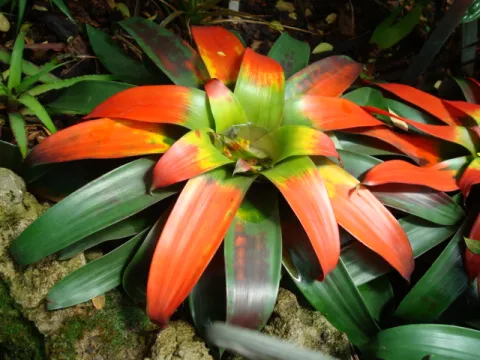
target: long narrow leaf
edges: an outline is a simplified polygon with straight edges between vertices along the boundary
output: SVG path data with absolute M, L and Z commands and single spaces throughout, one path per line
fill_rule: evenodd
M 168 30 L 149 20 L 136 17 L 132 17 L 119 23 L 136 41 L 154 63 L 177 85 L 196 87 L 202 84 L 208 77 L 208 73 L 204 64 L 198 53 L 194 50 L 185 42 Z
M 461 226 L 454 237 L 425 274 L 402 301 L 396 310 L 394 316 L 410 322 L 431 322 L 438 318 L 466 289 L 468 285 L 468 280 L 463 268 L 462 257 L 462 252 L 460 246 L 463 240 L 462 236 L 465 226 Z
M 244 50 L 244 46 L 234 34 L 219 26 L 194 26 L 192 29 L 192 34 L 198 49 L 200 55 L 207 69 L 209 74 L 212 79 L 218 79 L 227 85 L 235 83 L 237 79 Z
M 286 99 L 305 94 L 327 96 L 339 96 L 355 81 L 362 71 L 362 65 L 345 56 L 340 56 L 336 55 L 318 61 L 299 71 L 289 78 L 286 84 L 285 93 Z
M 24 38 L 24 33 L 20 32 L 17 37 L 14 44 L 10 64 L 9 73 L 7 86 L 10 91 L 17 87 L 21 83 L 22 69 L 22 64 L 24 45 L 25 45 Z M 26 0 L 22 0 L 19 6 L 19 12 L 22 5 L 24 10 L 25 8 Z M 21 23 L 21 18 L 19 15 L 19 23 Z
M 17 262 L 21 264 L 30 264 L 62 249 L 76 242 L 81 239 L 120 221 L 158 202 L 175 193 L 175 189 L 167 188 L 148 194 L 148 186 L 145 182 L 145 177 L 150 174 L 155 161 L 148 158 L 133 161 L 110 172 L 75 192 L 48 210 L 43 214 L 14 240 L 10 248 L 11 253 Z
M 172 85 L 162 85 L 158 86 L 141 86 L 125 90 L 114 95 L 97 106 L 85 119 L 99 118 L 103 117 L 139 121 L 161 123 L 168 123 L 182 126 L 193 129 L 213 127 L 213 120 L 209 111 L 205 92 L 196 89 Z
M 111 81 L 116 79 L 115 76 L 109 75 L 84 75 L 76 77 L 67 79 L 59 80 L 55 82 L 39 85 L 30 89 L 28 93 L 33 96 L 37 96 L 52 90 L 57 90 L 64 89 L 83 81 Z
M 227 169 L 220 168 L 189 180 L 177 201 L 168 219 L 164 229 L 158 241 L 151 264 L 147 288 L 147 311 L 151 319 L 161 324 L 165 324 L 174 311 L 188 295 L 198 280 L 219 247 L 247 190 L 253 181 L 253 177 L 233 177 L 229 174 Z
M 23 158 L 27 157 L 28 149 L 28 136 L 26 128 L 26 124 L 25 120 L 22 115 L 18 113 L 13 112 L 8 114 L 10 126 L 12 130 L 14 136 Z
M 358 187 L 359 182 L 347 172 L 329 160 L 317 160 L 317 167 L 320 175 L 325 182 L 336 219 L 340 225 L 362 243 L 380 255 L 392 265 L 405 279 L 409 280 L 414 267 L 412 250 L 405 233 L 395 218 L 376 198 L 367 188 Z
M 310 55 L 310 46 L 306 42 L 298 40 L 292 37 L 285 31 L 275 42 L 267 55 L 280 63 L 283 69 L 286 78 L 287 78 L 308 66 Z
M 164 187 L 194 177 L 203 173 L 233 162 L 233 161 L 222 154 L 212 143 L 210 136 L 213 131 L 204 129 L 191 131 L 175 142 L 165 155 L 160 158 L 153 171 L 153 179 L 152 188 Z
M 55 126 L 53 122 L 43 106 L 36 98 L 27 93 L 23 93 L 18 99 L 19 102 L 28 108 L 33 111 L 33 112 L 40 120 L 51 133 L 55 133 L 57 131 Z
M 138 155 L 163 153 L 173 144 L 178 131 L 162 124 L 146 123 L 124 120 L 114 120 L 106 118 L 83 122 L 67 128 L 51 136 L 34 148 L 27 160 L 30 165 L 36 165 L 48 163 L 69 161 L 83 159 L 92 159 L 119 158 Z
M 324 181 L 317 171 L 314 163 L 307 157 L 297 157 L 285 161 L 271 169 L 261 173 L 276 185 L 289 204 L 302 224 L 313 246 L 322 270 L 322 274 L 315 274 L 321 279 L 326 277 L 335 267 L 339 258 L 340 250 L 339 230 L 337 224 Z
M 283 70 L 279 64 L 272 59 L 256 53 L 252 49 L 246 48 L 234 93 L 245 111 L 248 121 L 267 130 L 272 130 L 280 125 L 284 106 L 284 86 L 285 82 Z
M 98 259 L 91 262 L 79 269 L 68 275 L 56 284 L 49 292 L 47 296 L 47 310 L 59 309 L 71 306 L 84 302 L 102 294 L 112 289 L 121 284 L 121 275 L 123 270 L 139 245 L 147 233 L 147 228 L 121 246 Z
M 266 336 L 257 332 L 234 326 L 215 322 L 207 328 L 207 338 L 213 343 L 219 347 L 225 348 L 236 352 L 252 360 L 272 360 L 270 359 L 283 360 L 299 359 L 306 360 L 336 360 L 332 357 L 320 352 L 315 352 L 298 347 L 281 340 Z
M 275 305 L 281 276 L 282 238 L 277 202 L 277 192 L 271 189 L 264 189 L 260 187 L 249 193 L 240 207 L 226 235 L 224 244 L 227 293 L 227 322 L 252 329 L 261 329 L 270 317 Z

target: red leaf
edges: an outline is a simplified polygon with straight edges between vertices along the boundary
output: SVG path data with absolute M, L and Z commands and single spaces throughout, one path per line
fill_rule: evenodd
M 454 117 L 453 117 L 445 107 L 441 99 L 410 86 L 401 84 L 387 83 L 375 83 L 375 85 L 380 87 L 385 90 L 388 91 L 422 109 L 428 112 L 449 125 L 463 125 Z
M 340 252 L 340 243 L 338 227 L 332 209 L 325 185 L 321 177 L 318 173 L 313 162 L 307 157 L 300 157 L 287 160 L 278 165 L 273 168 L 262 173 L 279 189 L 300 221 L 308 236 L 317 256 L 322 269 L 321 280 L 325 277 L 335 268 L 339 258 Z
M 420 167 L 401 160 L 391 160 L 379 164 L 372 168 L 365 176 L 362 182 L 365 185 L 372 186 L 390 183 L 400 183 L 426 186 L 441 191 L 451 191 L 458 190 L 455 176 L 457 172 L 446 170 L 439 170 L 432 168 Z
M 433 165 L 442 161 L 442 158 L 439 152 L 440 144 L 438 140 L 417 135 L 394 132 L 394 131 L 384 126 L 380 126 L 378 127 L 351 129 L 347 132 L 367 136 L 381 140 L 400 150 L 411 158 L 418 164 L 422 166 L 427 165 Z
M 285 105 L 283 125 L 291 124 L 292 125 L 305 125 L 314 127 L 323 131 L 339 130 L 353 128 L 375 126 L 384 124 L 368 113 L 359 106 L 349 100 L 342 98 L 336 98 L 313 95 L 305 95 L 288 100 Z
M 161 85 L 159 86 L 140 86 L 122 91 L 114 95 L 99 105 L 88 115 L 84 118 L 89 119 L 102 117 L 159 123 L 168 123 L 183 126 L 192 129 L 209 127 L 213 124 L 213 120 L 208 109 L 207 100 L 205 92 L 197 89 L 173 85 Z
M 466 169 L 463 174 L 459 182 L 459 187 L 466 198 L 468 196 L 472 187 L 473 186 L 480 183 L 480 158 L 476 157 L 470 164 Z
M 362 73 L 363 65 L 354 61 L 346 56 L 335 55 L 318 61 L 301 70 L 289 78 L 287 82 L 285 91 L 286 99 L 305 94 L 335 97 L 341 95 L 358 77 Z
M 192 34 L 200 55 L 206 66 L 211 78 L 216 78 L 228 85 L 236 82 L 239 71 L 242 58 L 244 51 L 244 47 L 238 38 L 233 34 L 227 30 L 219 26 L 192 26 Z
M 230 177 L 225 169 L 218 169 L 189 180 L 178 199 L 166 223 L 155 250 L 150 269 L 147 288 L 147 311 L 150 318 L 161 325 L 165 325 L 169 318 L 188 295 L 198 280 L 219 247 L 237 211 L 248 188 L 253 181 L 253 177 Z
M 26 160 L 30 164 L 35 165 L 56 162 L 62 162 L 83 159 L 94 159 L 119 158 L 138 155 L 162 153 L 168 149 L 178 135 L 178 131 L 173 131 L 162 124 L 143 123 L 125 120 L 114 120 L 105 118 L 83 122 L 60 131 L 48 137 L 41 143 L 35 147 Z
M 376 198 L 369 190 L 358 186 L 359 182 L 347 172 L 329 160 L 325 159 L 317 162 L 318 170 L 326 185 L 336 219 L 341 226 L 367 247 L 380 255 L 394 267 L 405 279 L 409 280 L 414 267 L 413 253 L 408 239 L 403 229 L 395 218 Z
M 153 180 L 152 189 L 169 186 L 173 184 L 193 177 L 231 162 L 233 161 L 221 154 L 212 144 L 209 134 L 210 131 L 200 130 L 195 130 L 184 135 L 181 139 L 174 143 L 170 149 L 162 156 L 155 166 L 153 172 Z

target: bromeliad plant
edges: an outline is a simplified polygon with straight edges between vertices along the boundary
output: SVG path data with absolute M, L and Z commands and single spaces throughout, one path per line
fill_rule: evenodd
M 390 283 L 383 275 L 393 268 L 408 281 L 416 258 L 453 234 L 464 214 L 460 206 L 442 191 L 418 187 L 383 185 L 369 190 L 356 179 L 382 160 L 363 154 L 396 154 L 400 150 L 420 162 L 433 163 L 440 158 L 441 141 L 458 139 L 430 138 L 396 132 L 388 120 L 371 116 L 372 108 L 353 92 L 339 97 L 358 78 L 363 66 L 346 57 L 333 56 L 303 68 L 309 61 L 303 57 L 305 45 L 284 34 L 267 57 L 245 48 L 236 36 L 220 27 L 194 27 L 192 31 L 199 53 L 167 31 L 146 20 L 132 18 L 121 22 L 156 65 L 177 85 L 141 86 L 118 93 L 95 108 L 84 122 L 61 131 L 42 142 L 29 155 L 26 162 L 32 166 L 85 159 L 99 159 L 151 155 L 127 163 L 79 189 L 47 211 L 12 243 L 11 253 L 20 264 L 29 264 L 55 253 L 63 260 L 103 241 L 132 237 L 119 247 L 66 277 L 51 290 L 47 298 L 49 310 L 84 302 L 122 283 L 127 293 L 138 301 L 147 301 L 147 313 L 156 323 L 164 324 L 189 294 L 192 316 L 199 327 L 220 317 L 218 302 L 226 284 L 226 317 L 228 322 L 252 328 L 262 328 L 273 309 L 281 275 L 281 262 L 307 299 L 356 344 L 364 344 L 379 331 L 380 314 L 377 299 L 388 300 Z M 398 221 L 381 203 L 414 214 Z M 182 190 L 171 208 L 156 204 Z M 385 141 L 383 145 L 354 138 L 359 134 Z M 415 304 L 409 299 L 402 312 L 407 318 Z M 376 283 L 386 296 L 369 296 Z M 442 314 L 443 302 L 430 316 Z M 162 209 L 164 214 L 150 227 Z M 375 259 L 367 248 L 381 256 Z M 359 241 L 352 243 L 347 232 Z

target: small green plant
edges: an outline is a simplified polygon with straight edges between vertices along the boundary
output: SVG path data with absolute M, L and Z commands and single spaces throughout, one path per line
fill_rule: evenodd
M 69 114 L 88 113 L 97 104 L 118 91 L 130 87 L 130 85 L 111 81 L 115 77 L 108 75 L 88 75 L 67 79 L 60 79 L 50 73 L 54 70 L 63 66 L 71 60 L 60 62 L 67 59 L 59 57 L 54 59 L 42 67 L 38 67 L 28 62 L 23 59 L 25 41 L 22 31 L 16 38 L 11 55 L 5 50 L 0 50 L 0 61 L 9 65 L 9 69 L 2 74 L 0 81 L 0 103 L 6 111 L 12 131 L 23 157 L 27 156 L 28 144 L 25 115 L 35 115 L 41 122 L 51 135 L 57 131 L 49 113 L 60 113 Z M 81 88 L 74 89 L 75 95 L 67 94 L 58 98 L 46 106 L 45 106 L 36 98 L 47 92 L 54 90 L 61 90 L 78 84 Z M 95 82 L 96 87 L 88 86 L 89 82 Z
M 11 5 L 11 11 L 13 12 L 14 8 L 17 7 L 17 29 L 19 29 L 23 21 L 24 15 L 28 0 L 0 0 L 0 9 L 10 3 Z M 57 6 L 69 19 L 73 21 L 73 19 L 70 14 L 66 5 L 63 0 L 51 0 L 51 2 Z

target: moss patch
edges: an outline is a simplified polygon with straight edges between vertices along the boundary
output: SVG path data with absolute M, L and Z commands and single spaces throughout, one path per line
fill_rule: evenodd
M 46 359 L 44 349 L 43 338 L 33 324 L 24 319 L 22 315 L 15 305 L 9 294 L 7 286 L 0 280 L 0 360 L 14 360 L 23 359 L 42 360 Z
M 100 355 L 111 360 L 120 359 L 124 360 L 143 358 L 154 340 L 156 326 L 151 323 L 145 313 L 140 307 L 121 295 L 120 291 L 111 291 L 106 296 L 106 304 L 103 309 L 97 310 L 92 308 L 87 316 L 70 320 L 54 335 L 47 342 L 47 353 L 52 360 L 68 360 L 87 359 L 85 353 Z

